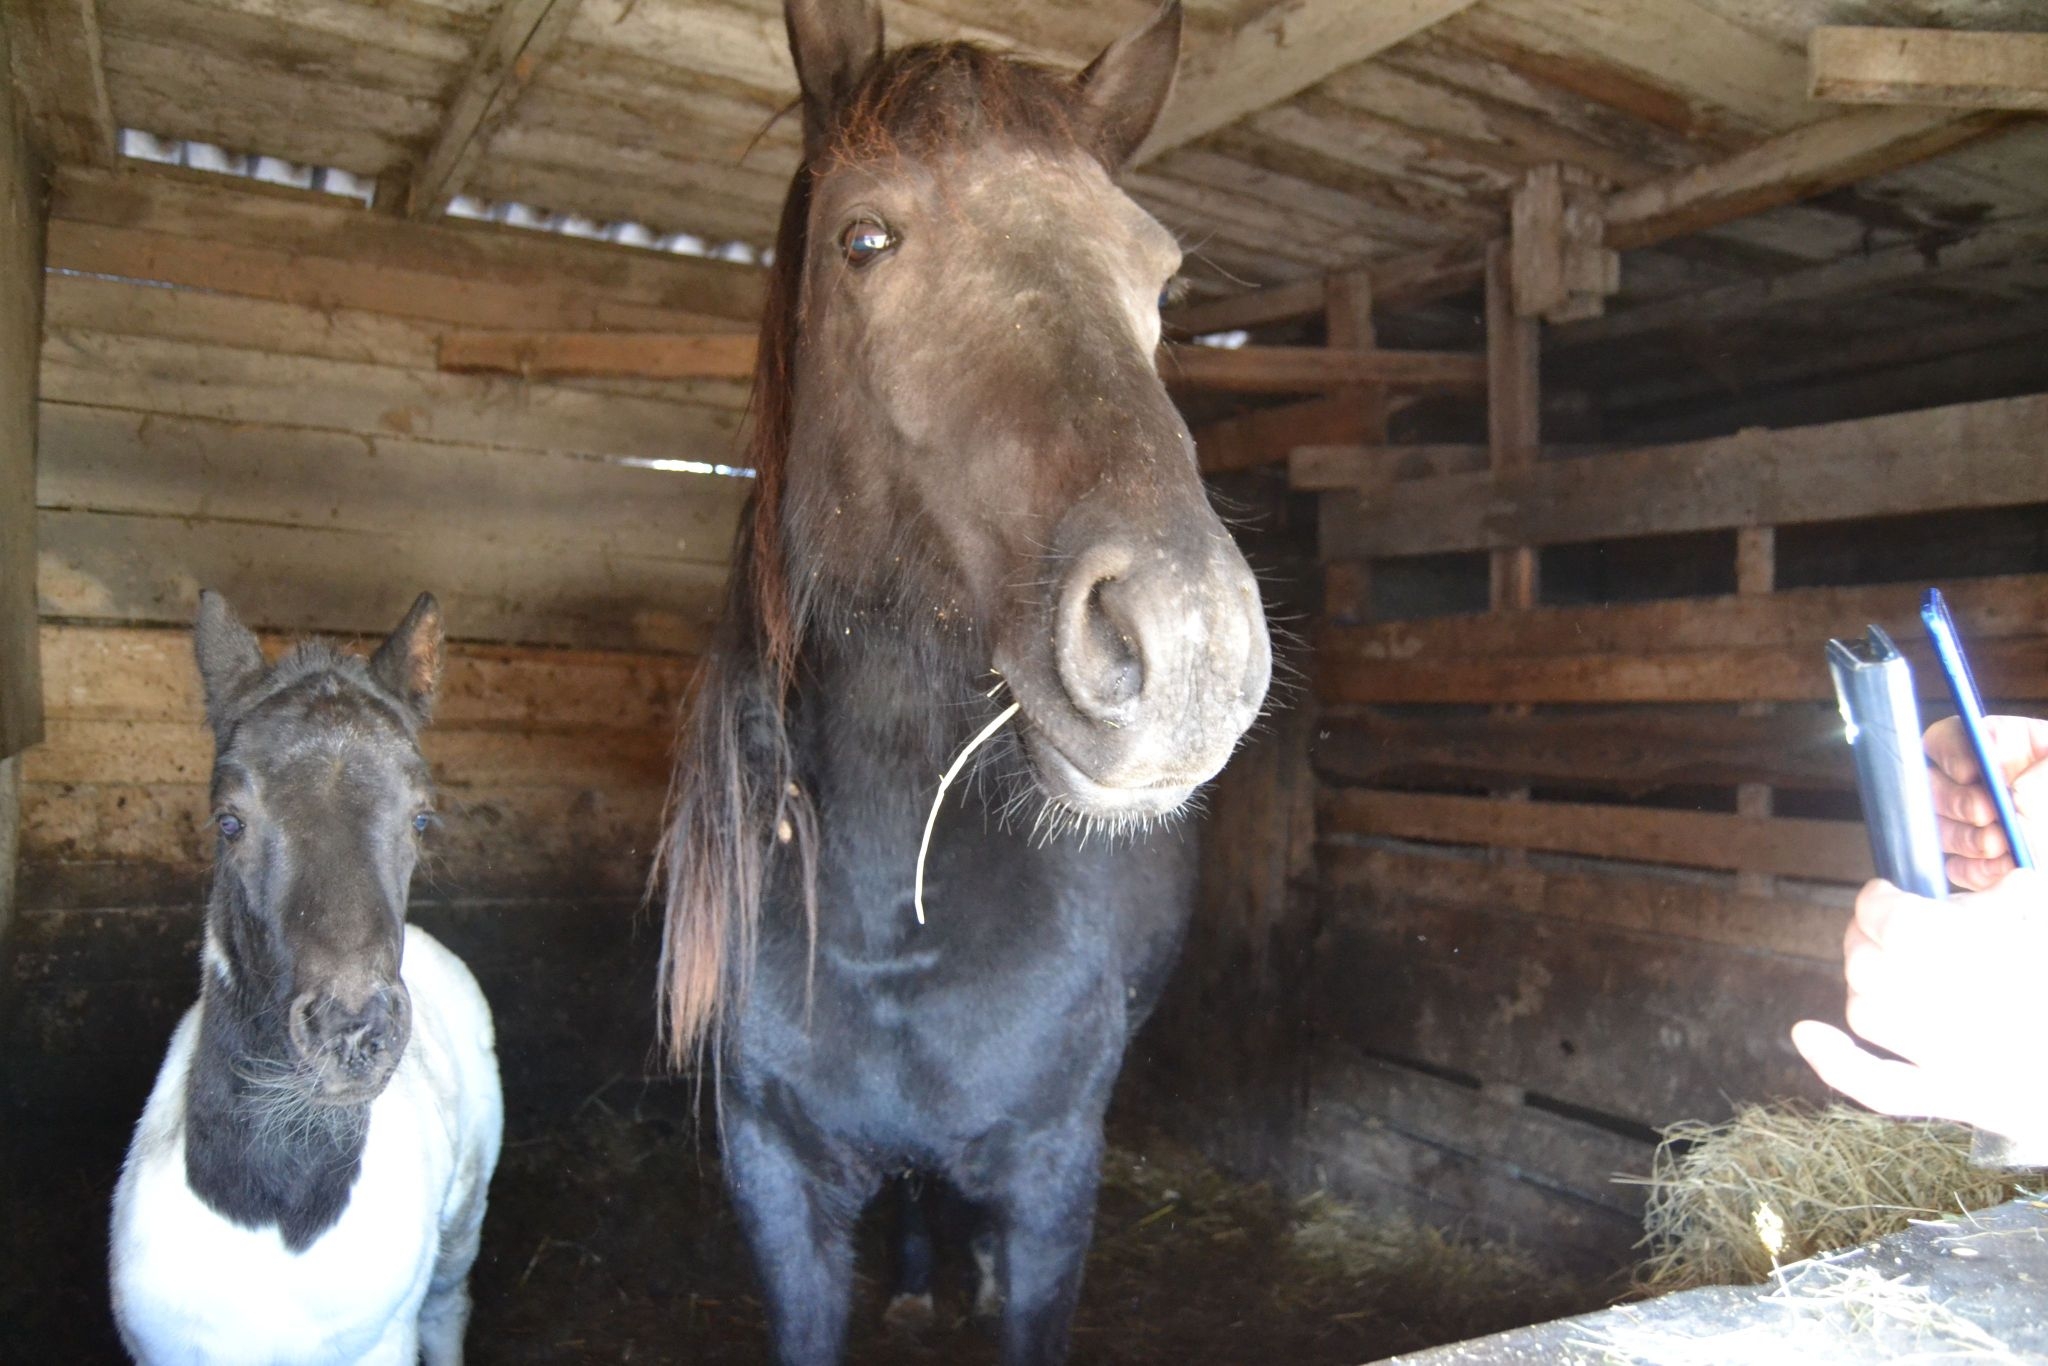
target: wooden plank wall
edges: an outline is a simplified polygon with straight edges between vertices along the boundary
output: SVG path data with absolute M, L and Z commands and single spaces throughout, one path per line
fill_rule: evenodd
M 1821 644 L 1879 622 L 1916 656 L 1929 715 L 1942 710 L 1916 618 L 1921 581 L 1780 586 L 1772 555 L 1815 527 L 1945 509 L 2028 508 L 2048 502 L 2039 444 L 2048 398 L 2022 398 L 1642 451 L 1561 452 L 1509 469 L 1368 448 L 1297 452 L 1296 471 L 1321 488 L 1326 601 L 1316 660 L 1320 928 L 1310 989 L 1324 1061 L 1296 1139 L 1295 1164 L 1405 1203 L 1595 1257 L 1625 1253 L 1639 1203 L 1606 1175 L 1645 1167 L 1651 1130 L 1680 1119 L 1721 1119 L 1740 1101 L 1826 1094 L 1790 1048 L 1786 1028 L 1803 1015 L 1840 1019 L 1840 939 L 1853 889 L 1872 871 Z M 1989 697 L 2024 706 L 2048 700 L 2048 575 L 2039 562 L 1990 578 L 1959 540 L 1947 589 Z M 1535 546 L 1544 597 L 1455 611 L 1400 590 L 1400 567 L 1426 556 L 1484 588 L 1488 558 Z M 1617 560 L 1680 562 L 1594 602 L 1547 561 L 1586 563 L 1586 543 L 1610 543 Z M 1909 522 L 1868 522 L 1870 538 L 1932 536 Z
M 18 117 L 11 84 L 0 84 L 0 762 L 17 754 L 41 735 L 40 699 L 34 683 L 37 677 L 34 584 L 36 365 L 42 292 L 42 179 L 23 121 Z M 0 73 L 8 70 L 7 32 L 0 24 Z
M 15 910 L 14 863 L 19 830 L 20 752 L 41 737 L 42 718 L 36 655 L 37 639 L 34 585 L 35 360 L 40 331 L 42 209 L 41 176 L 9 82 L 0 81 L 0 962 L 4 962 Z M 0 20 L 0 74 L 11 70 L 7 26 Z
M 89 1021 L 148 1013 L 150 1051 L 190 991 L 189 941 L 211 851 L 206 831 L 209 747 L 187 633 L 200 587 L 220 588 L 275 650 L 312 631 L 374 644 L 423 588 L 441 598 L 452 641 L 436 723 L 425 735 L 443 813 L 415 886 L 414 903 L 463 926 L 477 952 L 518 972 L 493 999 L 591 969 L 548 951 L 577 913 L 603 921 L 623 945 L 648 871 L 678 708 L 721 594 L 731 537 L 750 480 L 625 462 L 733 463 L 745 394 L 738 383 L 536 382 L 441 373 L 435 355 L 443 330 L 543 326 L 748 330 L 761 302 L 757 270 L 485 226 L 410 223 L 334 198 L 179 172 L 63 170 L 53 185 L 41 373 L 37 593 L 47 737 L 22 757 L 20 1004 L 5 1042 L 17 1074 L 60 1091 L 125 1045 Z M 580 1066 L 637 1067 L 649 1033 L 625 1052 Z M 625 961 L 604 965 L 613 994 Z M 582 1022 L 549 1018 L 570 1039 Z

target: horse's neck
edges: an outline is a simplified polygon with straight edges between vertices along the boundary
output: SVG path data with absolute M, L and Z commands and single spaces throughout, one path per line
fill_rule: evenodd
M 341 1217 L 360 1167 L 368 1126 L 368 1106 L 318 1111 L 280 1086 L 265 1086 L 266 1077 L 282 1083 L 292 1068 L 284 1023 L 272 1013 L 254 1012 L 237 1000 L 235 990 L 209 970 L 202 985 L 200 1033 L 187 1072 L 184 1121 L 186 1179 L 194 1193 L 220 1216 L 250 1229 L 276 1225 L 288 1248 L 300 1252 Z
M 842 637 L 823 642 L 809 654 L 810 676 L 800 698 L 800 768 L 810 776 L 821 815 L 840 824 L 857 816 L 874 838 L 895 841 L 918 837 L 942 768 L 983 722 L 974 700 L 970 668 L 888 632 L 875 632 L 862 641 Z

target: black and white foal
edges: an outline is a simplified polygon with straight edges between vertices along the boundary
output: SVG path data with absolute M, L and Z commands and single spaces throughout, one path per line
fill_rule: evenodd
M 308 642 L 268 668 L 256 640 L 217 594 L 203 595 L 194 644 L 217 748 L 211 792 L 219 841 L 206 921 L 200 998 L 181 1022 L 134 1136 L 114 1201 L 110 1262 L 114 1311 L 126 1347 L 142 1363 L 459 1363 L 469 1308 L 467 1286 L 501 1138 L 502 1104 L 489 1007 L 462 961 L 406 919 L 408 885 L 430 814 L 430 775 L 416 743 L 438 682 L 443 628 L 434 600 L 425 594 L 370 661 Z

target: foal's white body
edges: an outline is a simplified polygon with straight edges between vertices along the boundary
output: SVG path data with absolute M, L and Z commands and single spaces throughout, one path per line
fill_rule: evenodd
M 459 1363 L 469 1306 L 467 1284 L 502 1134 L 502 1102 L 489 1006 L 463 961 L 422 930 L 407 927 L 402 972 L 412 1003 L 411 1039 L 385 1090 L 372 1102 L 361 1168 L 341 1218 L 300 1254 L 288 1250 L 275 1226 L 251 1230 L 228 1221 L 202 1202 L 187 1182 L 184 1131 L 188 1073 L 199 1037 L 203 1002 L 187 1012 L 173 1040 L 130 1147 L 114 1202 L 111 1263 L 113 1306 L 124 1344 L 146 1366 L 176 1363 L 412 1363 L 422 1357 L 432 1366 Z

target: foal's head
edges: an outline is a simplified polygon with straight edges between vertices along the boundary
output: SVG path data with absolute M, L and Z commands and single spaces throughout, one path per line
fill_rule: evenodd
M 806 155 L 781 226 L 779 279 L 764 348 L 762 485 L 754 533 L 757 576 L 831 628 L 902 630 L 904 620 L 978 669 L 999 672 L 1024 710 L 1021 731 L 1037 785 L 1058 806 L 1113 823 L 1171 812 L 1220 767 L 1263 702 L 1271 661 L 1256 582 L 1203 495 L 1191 440 L 1156 371 L 1160 300 L 1182 259 L 1172 236 L 1112 182 L 1165 105 L 1179 49 L 1180 11 L 1175 3 L 1071 78 L 959 43 L 883 52 L 880 14 L 871 0 L 789 0 L 786 16 L 802 89 Z
M 387 1082 L 410 1038 L 410 1000 L 400 975 L 409 882 L 431 814 L 431 778 L 416 733 L 427 720 L 441 665 L 442 625 L 435 599 L 423 593 L 394 633 L 367 661 L 309 641 L 268 667 L 256 640 L 217 593 L 202 596 L 194 644 L 217 748 L 210 790 L 218 842 L 205 952 L 209 991 L 271 1048 L 282 1046 L 283 1075 L 261 1079 L 290 1085 L 316 1104 L 354 1104 L 374 1098 Z

